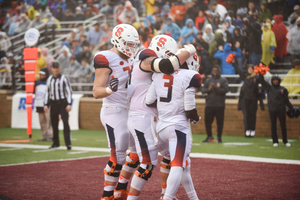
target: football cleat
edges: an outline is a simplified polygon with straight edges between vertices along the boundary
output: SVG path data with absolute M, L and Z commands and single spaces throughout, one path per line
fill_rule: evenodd
M 163 200 L 164 194 L 161 194 L 160 200 Z M 174 197 L 173 200 L 180 200 L 178 198 Z
M 206 143 L 214 142 L 214 138 L 212 137 L 207 137 L 206 139 L 201 142 Z
M 120 190 L 114 190 L 114 199 L 117 200 L 126 200 L 128 195 L 128 191 L 124 189 Z

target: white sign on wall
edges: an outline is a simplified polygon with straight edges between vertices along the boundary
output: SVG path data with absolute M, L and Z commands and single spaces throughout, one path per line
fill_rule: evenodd
M 26 101 L 26 94 L 24 93 L 18 93 L 13 96 L 12 106 L 11 125 L 12 128 L 27 128 L 27 122 Z M 80 94 L 73 94 L 72 97 L 72 108 L 70 112 L 69 113 L 69 121 L 70 129 L 73 130 L 78 130 L 79 128 L 79 106 L 80 98 L 84 95 Z M 33 94 L 33 102 L 32 107 L 33 105 L 32 118 L 32 129 L 40 129 L 39 119 L 38 114 L 34 105 L 35 97 Z M 59 129 L 63 131 L 63 124 L 61 119 L 59 122 Z

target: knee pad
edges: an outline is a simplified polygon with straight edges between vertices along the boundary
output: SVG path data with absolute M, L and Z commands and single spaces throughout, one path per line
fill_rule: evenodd
M 104 174 L 112 177 L 119 177 L 121 169 L 122 169 L 122 165 L 116 164 L 118 163 L 113 163 L 113 162 L 109 160 L 107 165 L 106 166 L 104 170 Z
M 164 173 L 169 173 L 170 171 L 171 165 L 170 158 L 168 157 L 163 157 L 163 159 L 160 164 L 160 171 Z
M 151 176 L 152 174 L 152 172 L 155 166 L 153 165 L 149 165 L 141 164 L 139 168 L 135 171 L 135 175 L 138 177 L 143 179 L 147 181 Z
M 126 157 L 126 161 L 123 167 L 124 170 L 128 172 L 133 173 L 138 165 L 140 164 L 138 155 L 135 153 L 130 152 Z

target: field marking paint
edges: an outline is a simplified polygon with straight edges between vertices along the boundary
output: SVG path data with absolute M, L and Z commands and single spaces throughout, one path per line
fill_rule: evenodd
M 9 149 L 0 149 L 0 151 L 6 151 L 15 150 L 19 150 L 23 148 L 11 148 Z
M 217 159 L 232 160 L 241 161 L 260 162 L 267 163 L 288 164 L 293 164 L 300 165 L 300 160 L 277 159 L 269 158 L 253 157 L 249 156 L 229 155 L 218 154 L 196 153 L 190 153 L 190 157 L 197 158 L 204 158 Z M 24 148 L 35 149 L 48 149 L 49 147 L 50 146 L 42 145 L 18 144 L 4 143 L 0 143 L 0 147 Z M 83 147 L 72 147 L 72 150 L 85 151 L 104 152 L 109 153 L 111 149 L 107 148 Z M 42 161 L 38 161 L 27 163 L 22 163 L 24 164 L 41 163 L 45 162 L 58 161 L 74 160 L 90 158 L 106 157 L 108 156 L 96 156 L 94 157 L 89 157 L 73 159 L 64 159 L 56 160 Z M 60 147 L 56 149 L 54 150 L 65 150 L 66 152 L 66 147 Z M 12 164 L 8 165 L 2 165 L 0 166 L 5 166 L 22 165 L 22 164 Z
M 300 160 L 296 160 L 280 159 L 267 158 L 255 157 L 248 156 L 230 155 L 214 154 L 198 153 L 192 153 L 191 152 L 190 157 L 201 158 L 221 159 L 230 160 L 242 161 L 259 162 L 268 163 L 287 164 L 293 164 L 300 165 Z
M 200 146 L 202 144 L 198 143 L 192 143 L 193 146 Z
M 54 149 L 47 149 L 45 150 L 36 150 L 32 152 L 34 153 L 47 152 L 54 151 Z
M 295 142 L 295 140 L 293 139 L 288 139 L 288 142 Z M 266 141 L 270 142 L 274 142 L 273 141 L 272 139 L 266 139 Z M 284 141 L 282 139 L 278 139 L 279 143 L 280 142 Z
M 75 151 L 77 152 L 73 151 L 71 152 L 66 153 L 69 154 L 81 154 L 91 152 L 89 151 Z
M 223 143 L 224 146 L 240 146 L 253 145 L 253 143 L 242 143 L 234 142 L 232 143 Z

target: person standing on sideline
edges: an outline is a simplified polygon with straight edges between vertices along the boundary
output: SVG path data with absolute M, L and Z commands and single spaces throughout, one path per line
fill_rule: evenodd
M 36 112 L 38 113 L 39 117 L 39 121 L 41 129 L 42 134 L 42 138 L 37 141 L 52 141 L 53 133 L 49 112 L 45 112 L 44 109 L 44 103 L 45 93 L 47 92 L 47 88 L 46 83 L 49 76 L 49 71 L 47 67 L 43 68 L 39 71 L 40 77 L 41 78 L 36 81 L 35 82 L 35 102 Z
M 55 60 L 52 65 L 52 71 L 53 75 L 50 76 L 47 80 L 47 91 L 45 95 L 44 110 L 45 112 L 49 112 L 49 106 L 50 108 L 50 114 L 53 131 L 53 143 L 50 149 L 54 148 L 58 148 L 60 146 L 58 125 L 59 119 L 60 114 L 63 121 L 64 131 L 64 137 L 65 143 L 67 150 L 71 150 L 72 146 L 71 145 L 71 139 L 69 121 L 68 123 L 69 116 L 68 114 L 71 109 L 72 99 L 72 91 L 69 79 L 64 75 L 60 74 L 61 69 L 60 64 Z
M 220 68 L 216 66 L 214 66 L 212 72 L 212 77 L 207 79 L 204 84 L 204 86 L 201 90 L 202 94 L 207 94 L 206 98 L 205 117 L 205 125 L 207 134 L 207 138 L 202 142 L 214 142 L 214 138 L 212 135 L 212 125 L 214 118 L 215 117 L 216 117 L 217 123 L 218 143 L 222 143 L 222 133 L 224 120 L 225 102 L 226 94 L 228 90 L 228 83 L 226 79 L 221 77 L 220 74 Z
M 126 160 L 126 150 L 130 147 L 134 148 L 134 142 L 128 130 L 127 125 L 129 102 L 127 98 L 127 89 L 128 79 L 130 82 L 131 71 L 133 67 L 134 57 L 138 50 L 138 46 L 140 42 L 138 33 L 133 26 L 126 24 L 120 24 L 113 28 L 111 43 L 115 46 L 111 49 L 97 53 L 94 57 L 95 78 L 94 82 L 93 93 L 94 99 L 103 98 L 103 102 L 100 115 L 101 121 L 106 131 L 108 143 L 111 153 L 109 160 L 104 169 L 104 191 L 101 200 L 110 200 L 114 199 L 114 190 L 119 177 L 122 166 Z M 138 161 L 138 158 L 129 162 L 129 166 Z
M 291 109 L 293 109 L 293 107 L 289 100 L 288 96 L 288 92 L 286 88 L 280 86 L 281 79 L 277 76 L 273 76 L 271 79 L 271 84 L 267 83 L 262 75 L 260 75 L 259 77 L 261 84 L 262 82 L 263 89 L 265 89 L 267 93 L 268 104 L 269 114 L 271 122 L 271 129 L 273 144 L 274 148 L 278 146 L 277 125 L 276 126 L 277 118 L 278 118 L 280 123 L 282 134 L 282 140 L 285 146 L 289 147 L 292 145 L 288 142 L 287 138 L 286 121 L 286 106 L 287 106 Z

